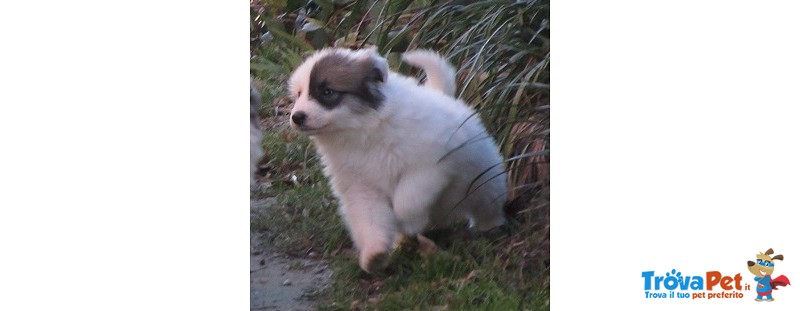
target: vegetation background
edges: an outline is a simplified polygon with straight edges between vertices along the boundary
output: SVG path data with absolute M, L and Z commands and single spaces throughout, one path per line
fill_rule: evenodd
M 267 155 L 260 165 L 259 185 L 251 190 L 252 200 L 270 199 L 274 204 L 252 215 L 251 230 L 265 235 L 268 243 L 282 253 L 299 258 L 319 258 L 330 262 L 334 271 L 330 286 L 312 295 L 317 307 L 322 310 L 549 310 L 549 63 L 549 1 L 523 0 L 459 1 L 398 0 L 394 1 L 310 0 L 251 0 L 251 73 L 263 96 L 261 123 L 265 130 L 264 145 Z M 394 253 L 391 267 L 383 274 L 369 275 L 359 270 L 349 239 L 336 213 L 336 206 L 309 140 L 292 132 L 287 123 L 291 104 L 285 94 L 286 80 L 292 69 L 314 50 L 331 46 L 358 48 L 367 45 L 376 46 L 394 69 L 409 74 L 417 74 L 408 66 L 400 63 L 400 54 L 408 50 L 422 48 L 435 50 L 446 56 L 457 68 L 457 96 L 476 109 L 500 145 L 513 190 L 508 208 L 511 224 L 509 234 L 464 239 L 459 237 L 458 228 L 432 234 L 441 251 L 429 256 L 422 256 L 407 246 Z

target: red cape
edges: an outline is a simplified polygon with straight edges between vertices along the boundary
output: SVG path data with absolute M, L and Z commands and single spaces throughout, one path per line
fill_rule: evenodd
M 791 285 L 789 280 L 786 276 L 782 275 L 779 276 L 774 278 L 770 280 L 770 285 L 774 290 L 778 290 L 777 286 L 782 286 L 784 287 L 788 285 Z

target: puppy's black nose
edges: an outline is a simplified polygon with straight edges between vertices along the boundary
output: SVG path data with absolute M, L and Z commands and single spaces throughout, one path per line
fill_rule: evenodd
M 307 117 L 306 113 L 305 113 L 302 111 L 298 111 L 294 113 L 293 113 L 291 117 L 292 121 L 296 124 L 299 125 L 303 125 Z

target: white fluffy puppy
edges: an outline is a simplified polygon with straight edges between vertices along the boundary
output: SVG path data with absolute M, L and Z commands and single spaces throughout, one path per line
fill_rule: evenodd
M 437 226 L 443 226 L 455 220 L 466 219 L 472 228 L 485 231 L 505 223 L 503 208 L 508 192 L 502 157 L 493 139 L 488 135 L 477 114 L 460 100 L 455 99 L 455 72 L 451 65 L 435 53 L 423 51 L 408 52 L 404 56 L 405 61 L 425 70 L 428 80 L 425 86 L 420 86 L 417 80 L 390 71 L 386 59 L 380 56 L 375 49 L 350 50 L 346 49 L 324 49 L 309 57 L 293 73 L 289 82 L 289 91 L 295 102 L 291 114 L 291 126 L 311 137 L 322 160 L 325 173 L 340 204 L 340 213 L 359 252 L 359 267 L 370 273 L 385 268 L 396 237 L 399 233 L 412 236 Z

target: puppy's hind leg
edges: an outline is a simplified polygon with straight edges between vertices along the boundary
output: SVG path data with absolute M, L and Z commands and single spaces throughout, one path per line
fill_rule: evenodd
M 492 191 L 486 190 L 482 193 L 475 193 L 476 197 L 472 198 L 470 203 L 472 207 L 470 211 L 470 229 L 478 233 L 488 232 L 498 228 L 503 228 L 507 222 L 503 207 L 505 200 L 505 195 L 503 190 Z M 499 192 L 501 196 L 495 195 Z M 499 186 L 495 188 L 501 189 Z
M 351 189 L 348 194 L 344 196 L 340 211 L 346 222 L 352 238 L 359 251 L 359 266 L 368 273 L 374 273 L 383 269 L 388 265 L 389 255 L 398 231 L 396 219 L 393 214 L 387 198 L 383 198 L 367 190 Z
M 427 228 L 431 221 L 431 210 L 439 197 L 447 182 L 446 176 L 435 170 L 420 170 L 402 177 L 395 191 L 392 204 L 395 216 L 396 216 L 400 230 L 407 235 L 412 236 L 422 232 Z

